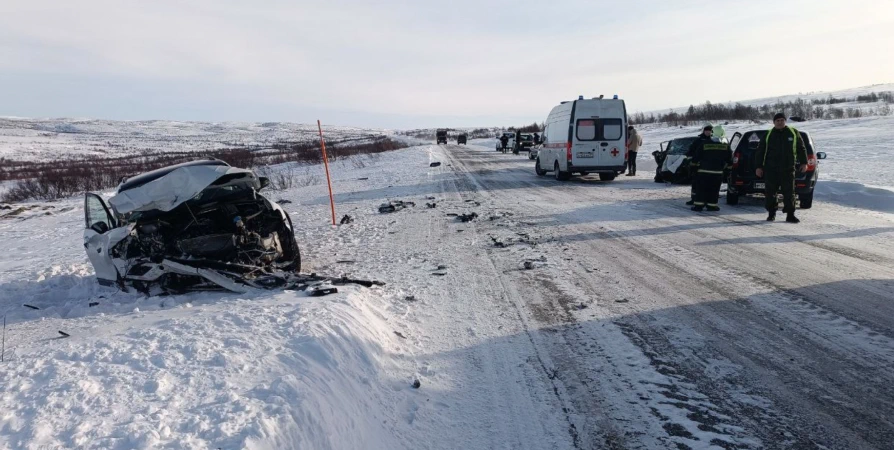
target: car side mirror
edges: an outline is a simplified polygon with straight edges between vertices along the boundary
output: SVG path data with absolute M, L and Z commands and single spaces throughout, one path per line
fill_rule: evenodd
M 263 189 L 269 186 L 270 185 L 270 181 L 268 177 L 259 177 L 260 189 Z
M 820 160 L 826 159 L 827 155 L 825 152 L 817 152 L 816 157 Z

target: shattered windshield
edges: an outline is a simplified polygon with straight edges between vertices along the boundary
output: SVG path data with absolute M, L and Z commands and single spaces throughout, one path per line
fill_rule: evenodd
M 688 150 L 690 145 L 696 140 L 695 136 L 690 138 L 681 138 L 672 140 L 669 145 L 668 152 L 669 155 L 684 155 Z

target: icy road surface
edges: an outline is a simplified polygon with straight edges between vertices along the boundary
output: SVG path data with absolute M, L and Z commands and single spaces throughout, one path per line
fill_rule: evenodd
M 346 287 L 331 297 L 309 298 L 298 292 L 235 294 L 206 293 L 150 299 L 97 287 L 81 248 L 82 213 L 78 199 L 39 207 L 0 220 L 0 313 L 8 312 L 12 357 L 0 366 L 0 448 L 132 448 L 504 448 L 509 449 L 826 448 L 837 449 L 892 448 L 894 428 L 894 217 L 881 211 L 851 208 L 817 199 L 812 210 L 799 212 L 802 224 L 766 223 L 759 198 L 713 213 L 696 214 L 684 206 L 689 187 L 655 184 L 641 154 L 640 176 L 601 183 L 595 175 L 564 182 L 535 176 L 526 156 L 502 155 L 487 146 L 422 146 L 332 165 L 339 215 L 352 214 L 355 222 L 335 228 L 328 224 L 328 194 L 319 184 L 279 193 L 297 226 L 309 271 L 385 280 L 383 288 Z M 376 207 L 385 200 L 413 200 L 417 206 L 381 215 Z M 473 212 L 479 216 L 466 224 L 453 215 Z

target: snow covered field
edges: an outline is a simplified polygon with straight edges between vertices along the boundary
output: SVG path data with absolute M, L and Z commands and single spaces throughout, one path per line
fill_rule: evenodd
M 553 448 L 705 446 L 786 448 L 813 442 L 833 448 L 880 447 L 867 426 L 888 437 L 893 431 L 874 418 L 890 408 L 891 394 L 878 370 L 892 367 L 894 343 L 890 310 L 894 287 L 890 242 L 894 209 L 893 116 L 795 123 L 813 135 L 818 150 L 825 151 L 815 209 L 800 214 L 806 219 L 796 234 L 761 226 L 758 200 L 712 218 L 691 214 L 679 205 L 687 188 L 652 184 L 652 152 L 662 140 L 698 134 L 698 127 L 643 126 L 638 177 L 605 184 L 588 177 L 564 185 L 534 176 L 527 158 L 493 153 L 493 140 L 475 140 L 472 146 L 424 146 L 336 163 L 334 170 L 339 215 L 352 214 L 355 223 L 330 227 L 325 186 L 317 184 L 272 195 L 289 201 L 309 271 L 387 281 L 385 288 L 342 287 L 333 297 L 311 298 L 300 292 L 260 292 L 243 295 L 205 293 L 153 299 L 98 286 L 80 244 L 83 219 L 81 199 L 21 205 L 0 213 L 0 312 L 7 317 L 5 361 L 0 365 L 0 444 L 6 448 Z M 234 143 L 259 146 L 279 140 L 313 139 L 315 130 L 276 124 L 239 125 L 3 119 L 0 147 L 15 159 L 87 154 L 107 142 L 119 143 L 121 151 L 204 149 Z M 882 404 L 831 383 L 840 375 L 815 364 L 836 353 L 850 375 L 875 374 L 869 385 Z M 391 199 L 414 200 L 418 206 L 386 216 L 376 213 L 378 203 Z M 786 378 L 813 377 L 817 397 L 788 391 Z M 328 136 L 359 137 L 380 131 L 336 128 Z M 821 408 L 823 420 L 798 415 L 799 407 Z M 448 215 L 475 211 L 480 217 L 467 225 Z M 727 135 L 769 125 L 727 124 Z M 720 346 L 718 339 L 742 339 L 741 349 Z M 779 333 L 769 333 L 765 317 L 778 317 Z M 775 367 L 787 355 L 798 356 L 791 368 Z M 768 336 L 729 322 L 728 313 Z M 771 337 L 798 344 L 788 349 L 766 341 Z M 766 346 L 774 352 L 759 358 L 749 352 Z M 849 423 L 846 414 L 858 414 L 866 424 Z M 857 302 L 841 304 L 844 293 Z M 748 309 L 736 312 L 729 301 Z
M 0 211 L 0 313 L 7 317 L 5 362 L 0 363 L 0 448 L 188 448 L 192 449 L 355 448 L 841 448 L 888 448 L 894 433 L 894 287 L 894 217 L 876 201 L 850 208 L 850 194 L 820 196 L 798 226 L 765 222 L 760 200 L 749 200 L 715 214 L 695 214 L 683 206 L 689 187 L 652 183 L 650 153 L 660 139 L 697 133 L 694 129 L 646 129 L 639 176 L 605 183 L 591 176 L 564 183 L 536 176 L 527 157 L 498 154 L 486 139 L 468 147 L 423 145 L 333 165 L 338 216 L 352 215 L 353 224 L 331 226 L 325 183 L 270 194 L 292 214 L 308 271 L 385 281 L 383 288 L 343 287 L 334 295 L 310 298 L 302 292 L 206 293 L 150 298 L 98 286 L 83 251 L 81 198 Z M 830 159 L 822 162 L 823 186 L 850 186 L 865 193 L 870 180 L 844 157 L 862 151 L 884 165 L 891 122 L 861 121 L 805 123 Z M 386 200 L 411 200 L 417 205 L 388 215 L 376 209 Z M 479 217 L 464 224 L 453 215 L 473 212 Z M 861 148 L 849 147 L 851 133 L 864 137 Z M 882 171 L 877 185 L 892 186 L 890 173 Z M 827 182 L 837 172 L 842 183 Z
M 265 147 L 275 143 L 308 141 L 318 139 L 317 125 L 275 122 L 263 123 L 224 123 L 161 121 L 119 121 L 84 119 L 39 119 L 0 117 L 0 158 L 8 158 L 21 161 L 62 159 L 89 156 L 113 157 L 158 152 L 181 151 L 204 151 L 235 147 Z M 329 140 L 361 138 L 386 134 L 386 130 L 324 125 L 324 132 Z

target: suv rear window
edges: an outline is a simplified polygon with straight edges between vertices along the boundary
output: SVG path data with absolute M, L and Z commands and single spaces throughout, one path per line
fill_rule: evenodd
M 622 138 L 623 134 L 623 124 L 621 119 L 579 119 L 577 122 L 577 139 L 581 141 L 608 140 L 618 140 Z

